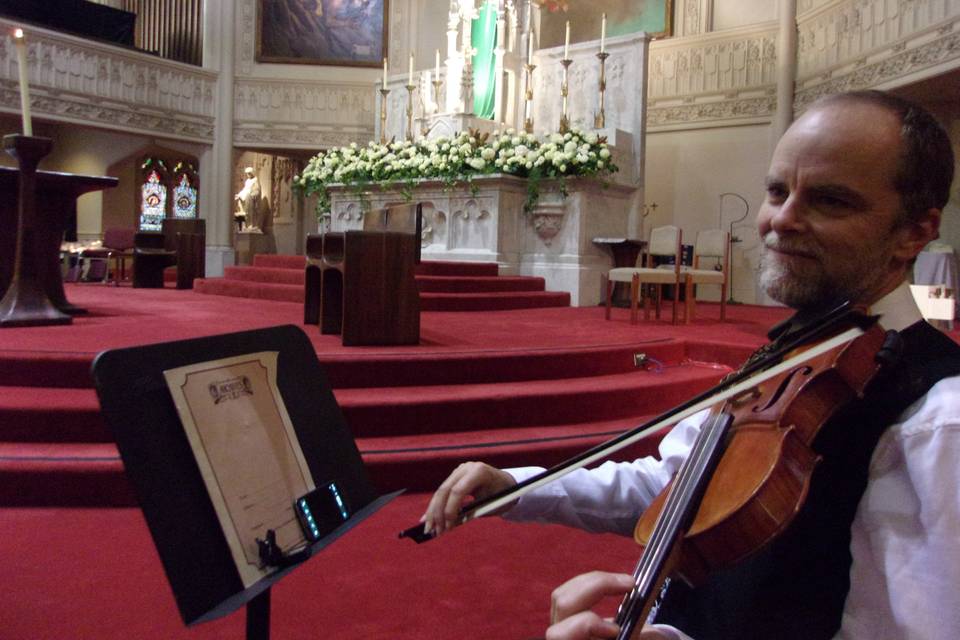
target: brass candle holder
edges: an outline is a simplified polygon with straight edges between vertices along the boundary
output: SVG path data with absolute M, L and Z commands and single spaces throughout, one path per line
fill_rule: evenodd
M 406 87 L 408 93 L 407 108 L 406 112 L 407 116 L 407 139 L 412 142 L 415 139 L 413 125 L 413 94 L 417 86 L 413 84 L 408 84 Z
M 525 78 L 525 90 L 524 113 L 524 132 L 533 134 L 533 121 L 532 114 L 533 96 L 532 73 L 537 66 L 531 63 L 524 64 Z
M 568 132 L 570 128 L 569 124 L 568 109 L 568 87 L 569 68 L 574 61 L 571 59 L 561 59 L 561 63 L 563 67 L 563 77 L 561 86 L 562 106 L 562 112 L 559 125 L 559 132 L 564 133 Z
M 441 112 L 440 89 L 442 85 L 442 80 L 438 78 L 432 81 L 434 97 L 434 101 L 436 106 L 436 112 Z
M 379 91 L 381 96 L 380 113 L 380 144 L 386 144 L 386 131 L 387 109 L 387 98 L 390 92 L 390 89 L 382 88 Z
M 602 51 L 596 54 L 600 62 L 599 97 L 599 111 L 595 115 L 594 125 L 595 129 L 601 129 L 605 127 L 605 90 L 606 86 L 605 71 L 605 61 L 610 54 Z

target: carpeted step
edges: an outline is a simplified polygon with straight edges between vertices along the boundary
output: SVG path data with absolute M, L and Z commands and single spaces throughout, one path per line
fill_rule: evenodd
M 0 386 L 76 388 L 91 388 L 93 384 L 91 373 L 92 356 L 88 353 L 40 352 L 35 351 L 0 351 Z
M 56 506 L 112 507 L 136 506 L 137 502 L 125 474 L 122 462 L 113 443 L 86 444 L 68 443 L 0 443 L 0 507 L 27 506 L 33 507 Z
M 422 293 L 469 293 L 518 291 L 545 291 L 545 280 L 539 277 L 523 276 L 501 276 L 491 277 L 469 276 L 439 276 L 417 275 L 416 279 L 418 290 Z
M 521 292 L 455 293 L 421 293 L 421 311 L 482 311 L 570 306 L 570 294 L 565 292 L 523 291 Z M 251 282 L 221 278 L 203 278 L 194 281 L 194 291 L 203 294 L 285 301 L 302 303 L 304 298 L 304 286 L 266 282 Z
M 93 388 L 18 387 L 0 386 L 0 442 L 112 442 L 112 436 L 107 429 L 100 413 L 100 405 Z
M 483 311 L 556 307 L 570 306 L 570 294 L 566 292 L 529 291 L 523 292 L 455 293 L 421 293 L 421 311 Z
M 685 364 L 666 368 L 661 373 L 639 370 L 626 373 L 555 379 L 492 383 L 424 385 L 401 387 L 335 389 L 335 396 L 355 437 L 376 437 L 491 429 L 614 419 L 626 416 L 660 412 L 688 397 L 693 391 L 707 388 L 716 382 L 725 371 L 697 365 Z M 33 387 L 0 387 L 0 442 L 99 443 L 112 441 L 112 435 L 103 420 L 95 391 L 91 389 L 64 389 Z
M 472 460 L 482 461 L 499 468 L 526 466 L 551 467 L 650 420 L 654 416 L 639 416 L 631 418 L 588 423 L 555 425 L 533 429 L 504 429 L 409 436 L 358 439 L 357 443 L 370 476 L 377 487 L 383 492 L 404 489 L 412 491 L 434 491 L 458 464 Z M 665 430 L 660 430 L 610 456 L 611 460 L 628 460 L 655 454 Z
M 439 276 L 486 277 L 493 277 L 498 276 L 499 268 L 496 262 L 467 262 L 432 260 L 424 259 L 416 268 L 416 275 Z
M 450 353 L 378 354 L 317 354 L 331 384 L 335 389 L 427 385 L 447 385 L 514 382 L 528 380 L 547 380 L 627 373 L 637 370 L 635 355 L 642 354 L 651 359 L 650 365 L 674 365 L 691 357 L 687 353 L 688 345 L 682 341 L 661 339 L 625 344 L 549 349 L 518 349 L 510 351 L 470 351 Z M 743 361 L 745 350 L 726 355 L 717 347 L 712 355 L 716 356 L 712 361 L 733 365 Z
M 357 444 L 371 479 L 381 492 L 401 489 L 431 491 L 435 489 L 458 463 L 468 460 L 481 460 L 499 467 L 536 465 L 551 466 L 649 420 L 647 415 L 611 421 L 546 426 L 533 429 L 504 429 L 399 437 L 359 438 Z M 114 443 L 0 443 L 0 507 L 29 506 L 117 507 L 136 506 L 136 499 L 125 475 L 122 461 Z M 655 454 L 662 430 L 615 454 L 611 459 L 626 459 Z
M 293 269 L 270 267 L 248 266 L 229 266 L 224 268 L 224 279 L 251 282 L 260 282 L 286 284 L 304 286 L 304 268 Z
M 252 266 L 266 268 L 277 268 L 303 270 L 306 265 L 306 257 L 302 255 L 266 254 L 255 254 L 253 259 Z
M 203 294 L 247 298 L 304 303 L 304 288 L 303 284 L 297 285 L 263 282 L 251 282 L 221 278 L 203 278 L 194 280 L 194 292 Z
M 516 383 L 378 388 L 374 393 L 364 389 L 339 389 L 335 394 L 354 437 L 362 438 L 450 432 L 608 420 L 663 411 L 716 384 L 726 371 L 694 365 L 685 365 L 665 369 L 660 373 L 641 371 L 626 374 L 555 380 L 536 380 Z

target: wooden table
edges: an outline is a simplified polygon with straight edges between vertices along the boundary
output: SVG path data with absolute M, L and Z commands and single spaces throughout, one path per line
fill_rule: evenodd
M 82 194 L 116 186 L 119 179 L 111 177 L 99 177 L 47 171 L 36 171 L 35 219 L 28 226 L 24 244 L 24 260 L 30 260 L 40 288 L 59 311 L 71 315 L 82 314 L 86 311 L 68 302 L 64 293 L 60 257 L 60 248 L 64 232 L 76 216 L 76 198 Z M 0 167 L 0 238 L 0 299 L 6 292 L 14 273 L 18 218 L 18 185 L 19 169 Z

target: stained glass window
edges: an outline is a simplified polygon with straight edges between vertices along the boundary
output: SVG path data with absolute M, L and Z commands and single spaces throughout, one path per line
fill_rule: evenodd
M 156 170 L 152 170 L 148 175 L 147 179 L 141 187 L 142 200 L 140 222 L 140 229 L 144 231 L 161 231 L 162 221 L 165 217 L 166 207 L 167 188 L 161 182 L 160 176 Z
M 178 218 L 196 218 L 197 190 L 191 183 L 186 173 L 180 175 L 179 183 L 174 189 L 174 200 L 173 204 L 174 216 Z

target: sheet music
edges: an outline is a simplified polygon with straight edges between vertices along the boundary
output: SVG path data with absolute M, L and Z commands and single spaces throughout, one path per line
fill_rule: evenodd
M 293 510 L 294 500 L 314 488 L 314 483 L 276 383 L 278 353 L 267 351 L 202 363 L 164 371 L 165 378 L 227 540 L 244 586 L 249 587 L 271 571 L 261 568 L 256 537 L 264 538 L 268 529 L 274 529 L 281 549 L 286 551 L 306 542 Z

